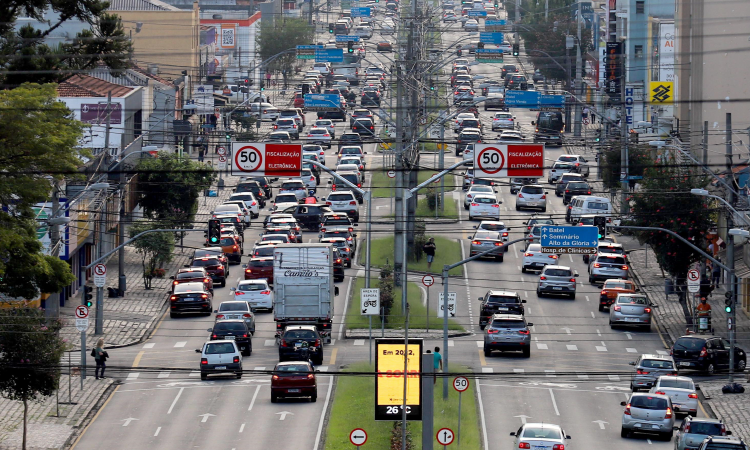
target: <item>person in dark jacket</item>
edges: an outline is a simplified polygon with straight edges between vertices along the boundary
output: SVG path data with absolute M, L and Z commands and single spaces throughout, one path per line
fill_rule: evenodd
M 434 242 L 434 238 L 430 238 L 427 243 L 423 244 L 423 251 L 427 256 L 427 269 L 429 270 L 431 269 L 431 265 L 434 259 L 436 249 L 436 245 Z
M 101 379 L 105 378 L 104 373 L 106 367 L 105 360 L 109 357 L 108 353 L 104 349 L 104 340 L 100 338 L 97 342 L 95 349 L 93 351 L 96 364 L 95 373 L 95 379 Z

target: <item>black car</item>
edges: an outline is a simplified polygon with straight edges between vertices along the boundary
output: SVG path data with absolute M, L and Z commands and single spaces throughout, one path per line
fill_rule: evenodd
M 344 265 L 345 263 L 344 258 L 339 251 L 337 247 L 333 247 L 334 262 L 333 260 L 334 282 L 341 282 L 345 279 Z
M 260 184 L 264 191 L 266 200 L 270 199 L 273 197 L 271 184 L 272 180 L 267 177 L 263 176 L 256 176 L 244 178 L 241 182 L 246 181 L 256 181 Z
M 178 314 L 193 313 L 201 313 L 205 315 L 211 315 L 212 311 L 212 295 L 203 282 L 180 283 L 174 287 L 174 291 L 170 296 L 170 317 L 175 318 Z
M 515 292 L 496 290 L 491 290 L 483 297 L 479 297 L 480 302 L 481 300 L 479 323 L 481 329 L 483 330 L 487 324 L 492 318 L 494 314 L 514 314 L 523 315 L 525 309 L 523 305 L 527 301 L 521 299 L 519 294 Z
M 501 72 L 501 78 L 505 78 L 507 74 L 511 73 L 517 73 L 518 69 L 515 65 L 511 64 L 506 64 L 502 67 Z
M 517 75 L 515 74 L 505 78 L 505 85 L 506 89 L 513 90 L 528 90 L 528 83 L 526 77 L 522 75 Z
M 261 208 L 265 208 L 267 198 L 265 189 L 258 181 L 252 180 L 248 180 L 239 182 L 234 192 L 238 193 L 245 192 L 252 192 L 255 196 L 258 201 Z
M 570 172 L 562 174 L 556 181 L 555 186 L 555 192 L 556 196 L 561 197 L 563 196 L 565 187 L 568 183 L 573 182 L 586 181 L 581 174 Z
M 323 214 L 333 211 L 327 205 L 318 203 L 320 204 L 306 204 L 291 206 L 283 211 L 283 213 L 292 214 L 295 219 L 300 226 L 312 230 L 317 231 L 321 222 Z
M 244 320 L 236 319 L 216 322 L 211 330 L 211 336 L 210 340 L 234 340 L 241 352 L 243 356 L 249 356 L 252 352 L 252 336 Z
M 568 204 L 573 196 L 580 195 L 591 195 L 591 188 L 587 182 L 568 182 L 564 189 L 563 196 L 563 204 Z
M 381 98 L 379 94 L 375 91 L 363 91 L 361 96 L 360 103 L 362 106 L 366 106 L 381 107 Z
M 303 341 L 308 344 L 308 355 L 313 364 L 320 365 L 323 363 L 323 342 L 317 328 L 313 325 L 291 325 L 286 327 L 280 337 L 279 354 L 279 361 L 296 360 L 303 360 L 304 356 L 301 350 Z
M 342 134 L 339 138 L 338 150 L 345 146 L 358 146 L 363 147 L 363 141 L 359 133 L 352 132 L 348 132 Z
M 228 269 L 219 258 L 208 256 L 202 256 L 204 257 L 194 258 L 192 262 L 185 267 L 201 267 L 205 269 L 211 277 L 214 282 L 220 283 L 221 287 L 226 286 L 226 279 L 228 275 Z
M 317 111 L 317 118 L 322 119 L 339 120 L 345 122 L 347 118 L 346 112 L 342 109 L 335 109 L 337 110 L 321 111 Z
M 695 335 L 689 335 L 678 338 L 673 345 L 671 354 L 679 370 L 698 370 L 713 374 L 720 370 L 729 370 L 730 344 L 728 340 L 717 336 Z M 735 345 L 735 371 L 744 371 L 746 364 L 746 352 Z
M 366 118 L 359 118 L 354 121 L 351 127 L 351 130 L 367 137 L 374 136 L 374 124 L 372 119 Z
M 477 143 L 481 143 L 481 133 L 476 131 L 464 130 L 459 134 L 456 145 L 456 150 L 455 152 L 456 156 L 462 155 L 463 151 L 468 144 Z

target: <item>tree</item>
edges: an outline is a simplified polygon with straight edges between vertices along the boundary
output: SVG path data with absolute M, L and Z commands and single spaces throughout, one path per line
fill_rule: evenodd
M 186 157 L 166 152 L 160 152 L 157 158 L 142 159 L 137 166 L 139 202 L 143 209 L 146 217 L 160 222 L 167 227 L 181 228 L 193 221 L 196 210 L 197 201 L 201 192 L 211 186 L 217 175 L 211 166 L 193 161 Z
M 602 151 L 602 175 L 604 186 L 613 189 L 619 189 L 621 186 L 620 176 L 621 172 L 621 150 L 619 145 Z M 651 155 L 651 149 L 646 145 L 629 145 L 628 150 L 628 174 L 631 176 L 639 176 L 643 177 L 647 169 L 653 166 L 654 162 Z
M 109 2 L 97 0 L 80 0 L 70 1 L 48 0 L 7 0 L 0 5 L 0 65 L 6 73 L 0 76 L 0 84 L 7 86 L 16 86 L 28 81 L 41 83 L 59 81 L 80 70 L 90 69 L 101 61 L 114 70 L 128 68 L 132 47 L 131 43 L 125 34 L 119 16 L 107 13 Z M 64 23 L 71 20 L 78 20 L 89 24 L 91 28 L 78 33 L 72 41 L 53 48 L 44 43 L 44 39 Z M 49 26 L 43 29 L 35 28 L 28 25 L 15 30 L 16 21 L 19 16 L 29 17 Z M 52 22 L 46 19 L 53 17 Z
M 59 385 L 60 369 L 60 360 L 65 349 L 65 342 L 59 335 L 61 324 L 58 320 L 48 321 L 42 309 L 12 308 L 3 310 L 3 319 L 0 323 L 0 391 L 3 396 L 11 400 L 23 402 L 23 428 L 22 449 L 26 449 L 28 403 L 52 395 Z
M 144 287 L 151 290 L 152 279 L 158 275 L 157 269 L 162 265 L 172 260 L 175 244 L 174 234 L 170 232 L 153 232 L 144 235 L 134 241 L 133 244 L 137 253 L 141 255 L 143 272 Z M 131 238 L 144 231 L 162 228 L 166 228 L 164 224 L 151 222 L 137 222 L 129 227 L 129 233 Z
M 74 280 L 69 266 L 58 258 L 42 254 L 42 245 L 36 237 L 33 206 L 48 199 L 55 180 L 61 180 L 67 175 L 77 176 L 82 156 L 88 155 L 86 151 L 77 147 L 83 128 L 82 123 L 76 120 L 70 110 L 62 103 L 57 101 L 55 85 L 43 85 L 25 84 L 11 91 L 0 91 L 0 168 L 0 204 L 13 206 L 0 210 L 0 293 L 14 297 L 33 298 L 41 292 L 58 292 Z
M 642 185 L 643 189 L 632 196 L 632 210 L 634 218 L 630 222 L 637 226 L 648 226 L 668 229 L 678 234 L 700 248 L 704 246 L 704 235 L 714 225 L 711 219 L 712 211 L 708 209 L 705 198 L 690 194 L 692 188 L 704 188 L 708 183 L 708 179 L 697 169 L 671 165 L 658 165 L 646 170 Z M 674 277 L 684 279 L 691 265 L 695 262 L 701 260 L 702 256 L 683 242 L 662 231 L 644 231 L 635 233 L 641 243 L 646 243 L 653 249 L 660 267 Z
M 315 40 L 314 27 L 308 24 L 306 19 L 296 18 L 288 18 L 283 21 L 279 20 L 261 23 L 260 32 L 257 37 L 256 41 L 260 58 L 264 61 L 286 50 L 293 49 L 298 45 L 308 45 Z M 296 56 L 294 52 L 280 56 L 266 66 L 266 71 L 281 71 L 286 70 L 287 73 L 292 70 L 297 62 Z

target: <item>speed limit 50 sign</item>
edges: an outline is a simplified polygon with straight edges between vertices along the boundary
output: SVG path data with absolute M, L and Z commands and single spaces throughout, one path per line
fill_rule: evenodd
M 231 165 L 231 174 L 237 176 L 259 176 L 292 177 L 300 176 L 302 164 L 302 152 L 300 144 L 251 143 L 236 142 L 232 144 Z
M 474 155 L 474 177 L 487 178 L 528 177 L 544 177 L 544 144 L 475 144 Z

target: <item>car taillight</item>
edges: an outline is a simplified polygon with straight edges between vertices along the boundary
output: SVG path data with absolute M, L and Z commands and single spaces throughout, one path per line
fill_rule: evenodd
M 569 190 L 565 190 L 565 193 L 570 193 L 570 191 Z
M 238 356 L 234 356 L 233 359 L 233 363 L 239 363 L 239 358 Z
M 553 450 L 565 450 L 565 448 L 564 444 L 554 444 L 553 446 Z
M 340 264 L 342 262 L 341 258 L 339 258 L 336 260 L 337 261 L 335 262 Z
M 528 252 L 530 253 L 525 253 L 524 256 L 529 257 L 534 256 L 534 253 L 532 253 Z
M 548 258 L 554 259 L 558 259 L 558 255 L 548 255 Z
M 216 318 L 217 320 L 220 319 L 224 319 L 225 317 L 225 315 L 223 314 L 218 314 Z
M 540 280 L 545 280 L 548 279 L 544 276 L 540 276 Z
M 264 295 L 268 295 L 270 294 L 270 290 L 264 290 L 266 291 L 261 291 L 260 294 Z
M 518 448 L 521 449 L 530 449 L 530 444 L 525 442 L 521 442 L 518 444 Z
M 216 333 L 215 335 L 214 333 L 212 336 L 213 339 L 216 339 L 217 337 Z
M 494 245 L 497 246 L 502 246 L 503 244 L 499 242 L 495 242 Z
M 602 295 L 603 296 L 607 294 L 607 291 L 606 290 L 602 290 L 601 292 L 600 290 L 600 295 Z
M 630 412 L 631 405 L 629 402 L 626 406 L 625 411 L 624 409 L 624 414 L 629 415 L 631 415 L 631 410 Z
M 280 346 L 283 347 L 288 347 L 288 345 L 286 341 L 282 339 L 280 343 Z
M 518 198 L 524 198 L 522 194 L 520 192 L 518 195 Z
M 574 279 L 576 278 L 572 278 L 568 281 L 573 282 L 577 281 Z
M 614 306 L 614 311 L 620 311 L 621 309 L 621 307 L 617 305 Z
M 173 285 L 176 285 L 180 283 L 177 281 L 173 281 Z
M 546 199 L 546 195 L 542 195 L 541 198 L 542 199 Z
M 530 333 L 531 332 L 527 329 L 528 330 L 519 330 L 519 334 L 525 335 L 529 335 Z
M 276 129 L 279 127 L 276 125 L 275 124 L 273 128 Z
M 666 393 L 662 391 L 658 391 L 654 392 L 655 394 L 666 395 Z
M 638 375 L 648 375 L 649 373 L 650 372 L 640 369 L 638 369 L 637 372 Z
M 254 201 L 251 203 L 251 206 L 256 206 L 257 203 Z
M 490 334 L 495 334 L 499 333 L 499 330 L 493 329 L 488 329 L 487 333 Z
M 507 232 L 505 232 L 503 233 L 502 234 L 503 237 L 508 237 L 509 235 L 509 233 Z
M 279 380 L 279 376 L 277 375 L 272 375 L 272 380 L 277 381 L 275 380 Z
M 201 365 L 205 365 L 209 363 L 207 363 L 207 358 L 201 358 Z
M 470 203 L 472 204 L 470 205 L 475 207 L 479 205 L 476 203 Z
M 233 250 L 236 250 L 234 251 L 238 250 L 238 246 L 236 245 L 234 245 L 233 248 Z
M 591 194 L 591 190 L 590 192 L 589 190 L 587 194 L 590 195 Z
M 336 186 L 334 183 L 332 186 L 332 191 L 335 191 L 336 190 Z
M 201 298 L 206 299 L 208 298 L 208 295 L 207 294 L 203 294 L 202 293 Z
M 245 273 L 252 273 L 252 270 L 251 269 L 247 269 L 246 268 Z
M 688 398 L 695 399 L 697 399 L 698 398 L 697 393 L 690 393 L 689 395 L 688 393 Z
M 703 347 L 700 352 L 699 356 L 702 357 L 708 356 L 707 355 L 707 351 L 706 347 Z
M 311 373 L 307 375 L 307 379 L 311 379 L 310 380 L 314 379 L 314 374 Z
M 673 413 L 671 408 L 669 407 L 668 406 L 665 414 L 665 418 L 671 418 L 673 417 Z
M 599 268 L 602 266 L 598 263 L 594 263 L 593 267 L 594 266 L 595 268 Z
M 626 265 L 624 265 L 620 268 L 623 270 L 628 270 L 628 266 Z
M 172 296 L 171 295 L 170 300 L 173 301 L 177 300 L 177 297 L 176 296 Z
M 353 228 L 351 227 L 348 228 L 349 232 L 353 232 Z
M 481 245 L 481 242 L 479 241 L 472 241 L 472 244 L 475 245 Z
M 644 307 L 644 312 L 647 313 L 651 313 L 652 309 L 648 307 L 646 307 L 645 309 Z
M 361 184 L 359 182 L 357 185 L 358 188 L 361 188 Z
M 497 208 L 499 208 L 499 204 L 493 204 L 492 207 Z

